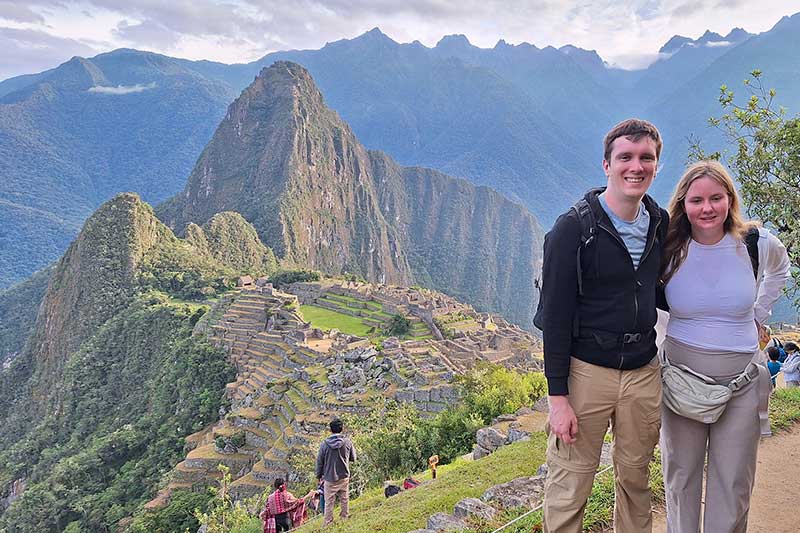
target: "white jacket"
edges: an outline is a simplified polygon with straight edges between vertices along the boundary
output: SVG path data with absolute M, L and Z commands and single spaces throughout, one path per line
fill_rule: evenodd
M 790 276 L 790 263 L 786 249 L 779 239 L 764 228 L 759 228 L 759 239 L 758 243 L 759 257 L 758 275 L 756 280 L 757 296 L 754 306 L 754 317 L 759 324 L 764 324 L 771 314 L 772 306 L 780 297 L 787 281 Z
M 784 372 L 784 377 L 785 381 L 800 381 L 800 352 L 795 352 L 786 359 L 782 368 Z

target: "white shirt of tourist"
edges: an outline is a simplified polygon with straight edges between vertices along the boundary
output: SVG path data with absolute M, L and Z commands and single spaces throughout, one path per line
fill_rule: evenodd
M 719 351 L 748 352 L 754 353 L 758 348 L 758 339 L 754 318 L 754 306 L 757 294 L 756 282 L 748 253 L 745 245 L 727 233 L 721 241 L 713 245 L 706 245 L 690 240 L 686 259 L 666 285 L 666 298 L 670 308 L 670 317 L 666 335 L 694 347 Z

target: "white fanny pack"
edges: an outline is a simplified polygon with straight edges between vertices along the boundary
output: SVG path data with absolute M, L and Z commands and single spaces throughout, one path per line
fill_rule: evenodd
M 691 369 L 685 365 L 670 363 L 663 347 L 659 353 L 662 369 L 662 380 L 663 402 L 670 410 L 679 415 L 699 422 L 708 424 L 716 422 L 724 412 L 727 403 L 734 394 L 759 378 L 761 371 L 756 363 L 750 362 L 742 373 L 733 379 L 726 385 L 720 384 L 715 380 Z M 762 434 L 765 433 L 763 425 L 764 418 L 760 416 L 762 422 Z M 768 420 L 766 430 L 769 431 Z M 759 410 L 760 415 L 762 410 L 760 405 Z

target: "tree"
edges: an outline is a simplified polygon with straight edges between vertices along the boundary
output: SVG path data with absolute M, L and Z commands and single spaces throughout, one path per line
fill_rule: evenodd
M 753 70 L 744 84 L 750 96 L 744 105 L 736 101 L 734 92 L 724 85 L 720 88 L 719 100 L 724 112 L 719 118 L 710 118 L 709 123 L 722 131 L 729 142 L 735 146 L 735 152 L 728 157 L 728 165 L 741 187 L 740 192 L 749 215 L 760 220 L 769 227 L 777 231 L 779 237 L 786 246 L 793 265 L 794 291 L 800 283 L 800 115 L 788 118 L 785 107 L 776 107 L 774 100 L 777 91 L 764 87 L 761 70 Z M 690 151 L 690 159 L 721 158 L 721 153 L 705 154 L 698 143 L 694 143 Z
M 396 313 L 390 320 L 384 329 L 385 335 L 401 337 L 408 334 L 411 329 L 411 322 L 405 317 Z

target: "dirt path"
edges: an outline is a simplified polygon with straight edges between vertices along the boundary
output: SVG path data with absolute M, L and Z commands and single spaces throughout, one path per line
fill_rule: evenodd
M 800 492 L 800 426 L 795 425 L 791 431 L 783 432 L 762 441 L 759 449 L 757 471 L 748 524 L 748 533 L 795 533 L 800 531 L 800 509 L 798 509 L 798 492 Z M 663 510 L 654 515 L 654 533 L 666 533 L 666 522 Z

